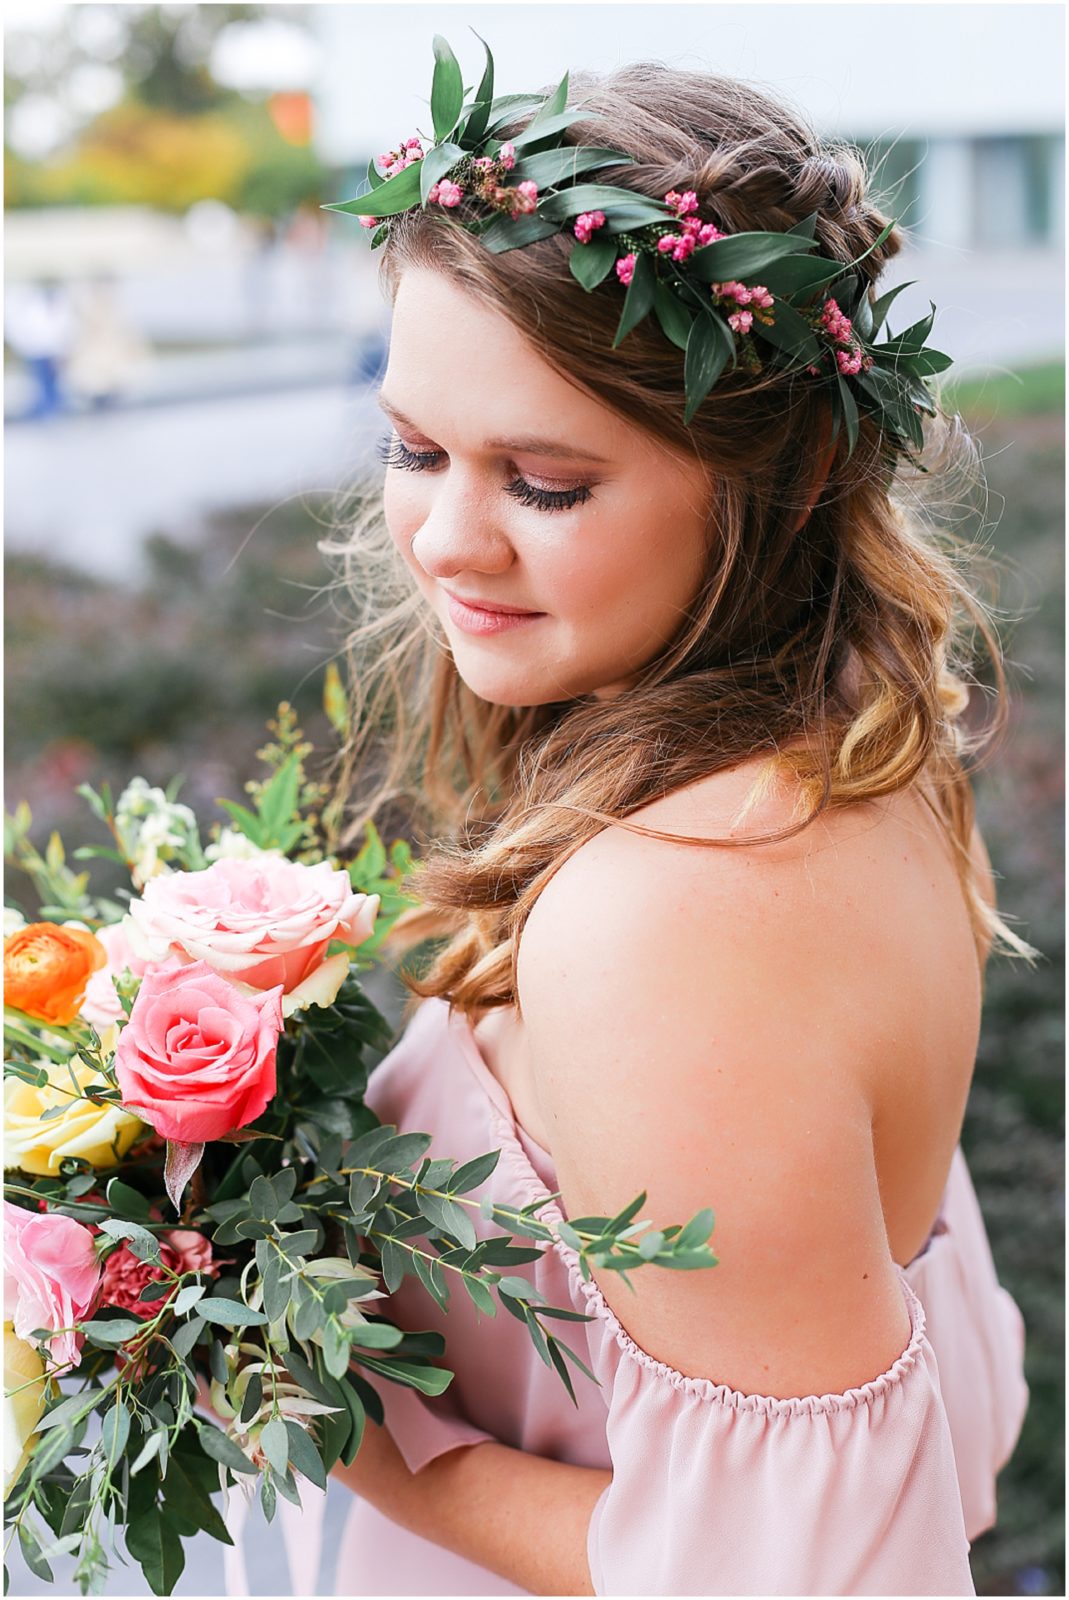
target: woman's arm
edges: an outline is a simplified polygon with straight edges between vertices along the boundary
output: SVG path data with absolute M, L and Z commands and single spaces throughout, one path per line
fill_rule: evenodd
M 336 1464 L 330 1474 L 402 1527 L 490 1570 L 531 1593 L 549 1595 L 593 1595 L 587 1555 L 587 1532 L 594 1506 L 611 1481 L 612 1472 L 560 1463 L 493 1442 L 462 1446 L 441 1454 L 413 1474 L 386 1427 L 369 1424 L 352 1465 Z M 205 1378 L 198 1378 L 199 1406 L 219 1422 Z
M 611 1480 L 611 1472 L 560 1463 L 492 1441 L 464 1446 L 443 1453 L 412 1474 L 387 1430 L 370 1424 L 352 1466 L 336 1465 L 332 1474 L 393 1521 L 414 1533 L 488 1569 L 531 1593 L 547 1595 L 593 1595 L 587 1556 L 587 1532 L 595 1503 Z

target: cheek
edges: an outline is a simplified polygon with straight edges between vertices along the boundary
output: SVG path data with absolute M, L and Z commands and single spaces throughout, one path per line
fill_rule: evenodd
M 394 542 L 404 555 L 408 556 L 408 548 L 420 525 L 422 518 L 422 496 L 419 486 L 410 481 L 412 474 L 402 476 L 397 473 L 388 473 L 384 486 L 383 507 L 388 530 Z

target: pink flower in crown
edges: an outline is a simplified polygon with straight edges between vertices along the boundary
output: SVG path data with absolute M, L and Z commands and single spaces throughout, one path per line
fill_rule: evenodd
M 680 217 L 697 210 L 699 203 L 696 193 L 690 190 L 680 193 L 672 189 L 664 195 L 665 202 L 675 210 Z
M 698 243 L 703 246 L 727 237 L 727 235 L 716 228 L 714 224 L 708 223 L 701 226 L 698 235 Z
M 473 158 L 473 165 L 477 168 L 483 171 L 488 171 L 494 164 L 492 157 L 486 155 Z
M 836 358 L 840 373 L 847 375 L 853 375 L 861 370 L 862 362 L 862 353 L 859 348 L 851 352 L 840 350 L 836 352 Z
M 821 319 L 821 323 L 831 338 L 838 342 L 846 342 L 849 338 L 852 328 L 852 320 L 845 316 L 834 299 L 829 298 L 824 304 Z
M 536 209 L 538 194 L 537 184 L 530 180 L 525 180 L 516 186 L 516 198 L 513 203 L 517 212 L 525 214 L 531 213 Z
M 430 188 L 428 198 L 436 201 L 444 207 L 451 208 L 459 205 L 464 195 L 463 187 L 452 181 L 444 178 Z
M 740 333 L 746 333 L 750 331 L 753 320 L 753 313 L 747 310 L 743 310 L 729 316 L 727 320 L 730 327 Z
M 695 237 L 691 235 L 683 235 L 675 240 L 672 252 L 673 258 L 678 261 L 686 260 L 694 251 L 696 247 Z
M 620 282 L 626 285 L 630 284 L 633 278 L 637 256 L 633 252 L 617 259 L 615 266 L 616 273 Z
M 745 285 L 735 280 L 712 284 L 713 293 L 721 297 L 733 299 L 740 305 L 748 305 L 752 297 L 751 290 Z
M 514 144 L 510 141 L 505 141 L 498 152 L 497 161 L 505 170 L 512 170 L 515 165 L 516 157 Z
M 365 216 L 359 216 L 358 221 L 361 226 L 369 229 L 378 226 L 379 219 L 375 217 Z
M 605 224 L 606 218 L 603 211 L 597 210 L 595 211 L 581 213 L 575 220 L 573 230 L 577 239 L 582 243 L 588 243 L 593 232 Z

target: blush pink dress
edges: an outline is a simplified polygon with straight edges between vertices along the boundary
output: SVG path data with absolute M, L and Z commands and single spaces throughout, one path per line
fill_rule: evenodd
M 581 1310 L 594 1320 L 560 1324 L 565 1338 L 596 1374 L 600 1387 L 574 1370 L 578 1409 L 536 1353 L 524 1326 L 508 1315 L 480 1316 L 460 1287 L 444 1313 L 407 1277 L 391 1303 L 399 1325 L 445 1332 L 454 1383 L 435 1401 L 379 1380 L 390 1430 L 412 1470 L 456 1446 L 489 1439 L 553 1459 L 613 1471 L 590 1522 L 586 1549 L 595 1593 L 605 1595 L 974 1595 L 968 1545 L 996 1519 L 996 1478 L 1018 1439 L 1030 1395 L 1023 1371 L 1025 1329 L 1019 1308 L 997 1277 L 979 1204 L 959 1145 L 934 1228 L 923 1250 L 898 1273 L 912 1328 L 907 1345 L 886 1372 L 844 1392 L 783 1399 L 739 1392 L 710 1379 L 682 1375 L 634 1343 L 594 1285 L 583 1281 L 574 1252 L 559 1242 L 521 1271 L 554 1306 Z M 557 1188 L 551 1158 L 517 1125 L 507 1095 L 483 1060 L 467 1019 L 439 998 L 423 1001 L 400 1041 L 373 1073 L 367 1099 L 383 1122 L 434 1135 L 429 1154 L 463 1160 L 500 1147 L 499 1167 L 473 1195 L 520 1207 Z M 512 1595 L 529 1591 L 399 1527 L 354 1494 L 336 1564 L 336 1595 Z M 551 1201 L 538 1215 L 559 1220 L 559 1204 Z M 479 1235 L 498 1231 L 472 1211 Z

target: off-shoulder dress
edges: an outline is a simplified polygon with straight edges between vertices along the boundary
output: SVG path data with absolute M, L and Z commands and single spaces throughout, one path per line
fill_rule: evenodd
M 565 1462 L 611 1470 L 613 1479 L 596 1504 L 586 1543 L 594 1591 L 606 1595 L 973 1595 L 968 1547 L 996 1518 L 996 1477 L 1016 1444 L 1030 1397 L 1023 1369 L 1025 1330 L 1020 1308 L 998 1280 L 979 1203 L 959 1144 L 932 1233 L 917 1257 L 897 1270 L 911 1325 L 909 1342 L 889 1368 L 863 1385 L 840 1392 L 785 1399 L 738 1392 L 714 1380 L 683 1375 L 639 1348 L 593 1284 L 582 1279 L 575 1253 L 559 1240 L 522 1271 L 549 1303 L 581 1311 L 594 1320 L 567 1324 L 567 1339 L 597 1375 L 599 1386 L 574 1372 L 578 1409 L 513 1317 L 481 1317 L 461 1290 L 443 1315 L 418 1284 L 406 1278 L 391 1304 L 403 1327 L 440 1327 L 456 1377 L 447 1394 L 430 1401 L 390 1383 L 379 1383 L 391 1432 L 412 1470 L 457 1446 L 488 1439 Z M 557 1189 L 551 1157 L 518 1124 L 504 1089 L 488 1068 L 466 1017 L 435 997 L 421 1003 L 400 1040 L 373 1073 L 367 1099 L 382 1122 L 434 1135 L 429 1154 L 463 1160 L 500 1147 L 498 1168 L 473 1195 L 520 1207 Z M 336 1595 L 507 1595 L 527 1592 L 492 1572 L 402 1529 L 354 1494 L 336 1564 Z M 549 1202 L 538 1215 L 560 1219 L 559 1202 Z M 498 1231 L 472 1211 L 478 1233 Z

